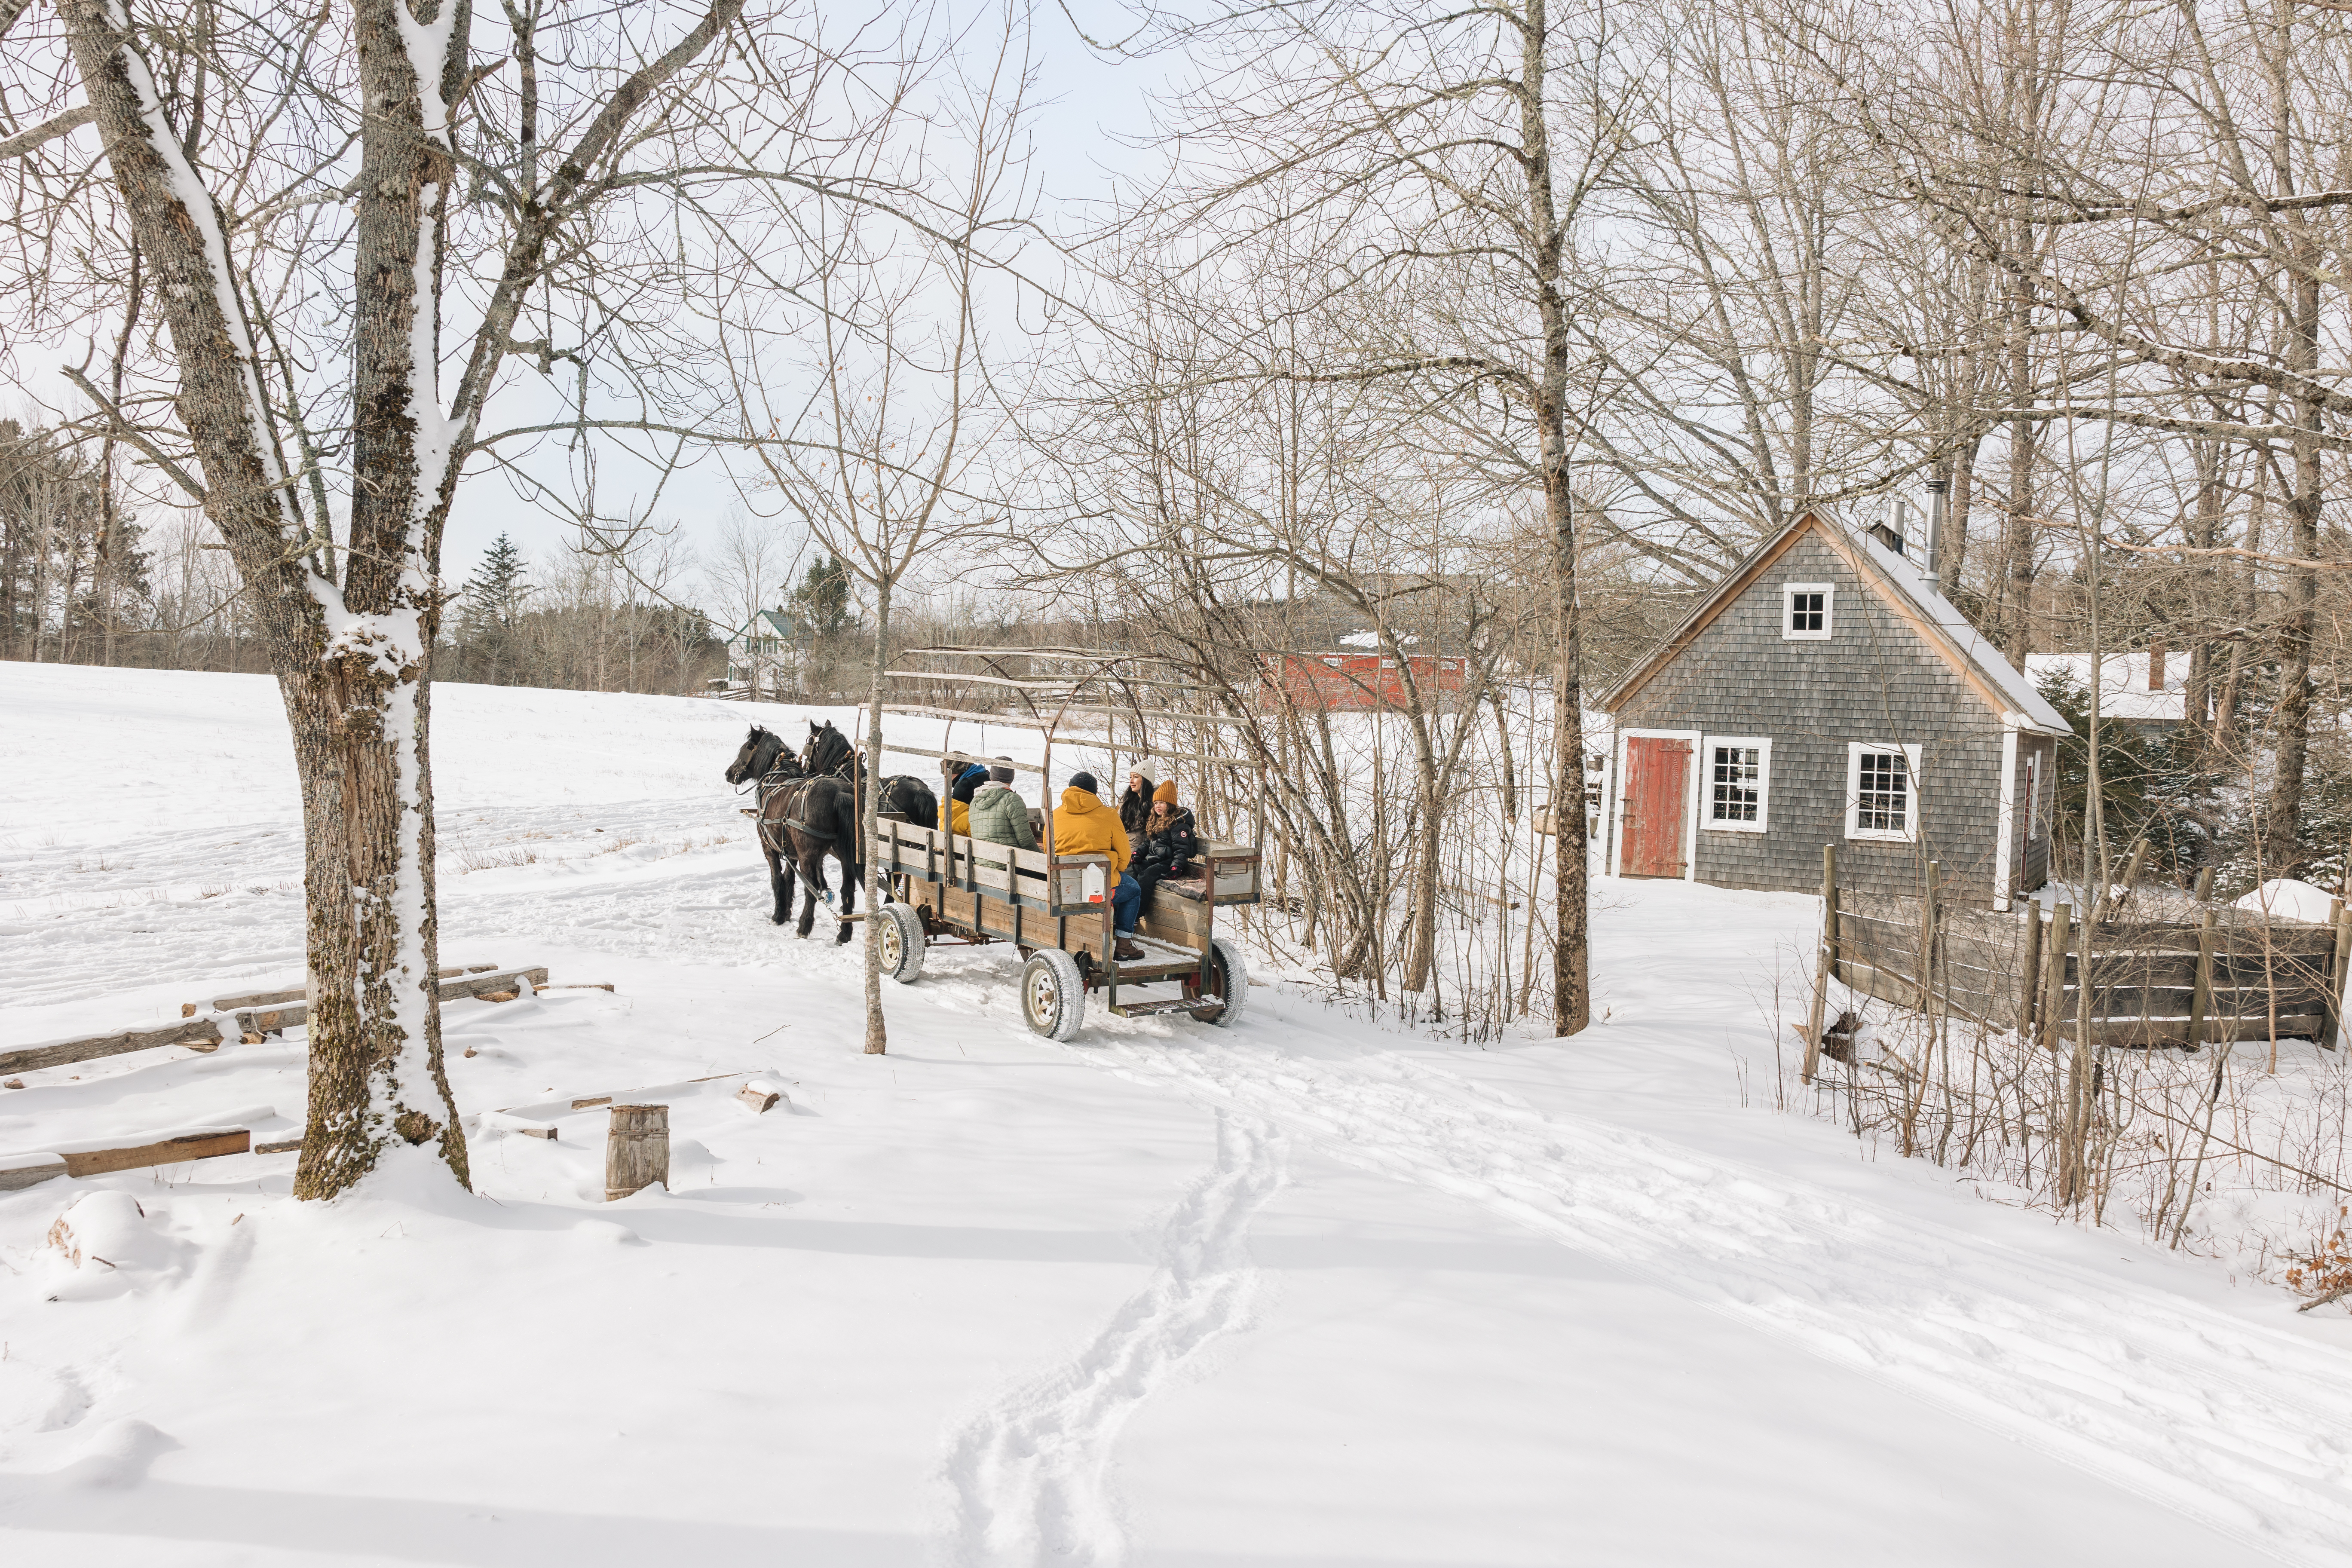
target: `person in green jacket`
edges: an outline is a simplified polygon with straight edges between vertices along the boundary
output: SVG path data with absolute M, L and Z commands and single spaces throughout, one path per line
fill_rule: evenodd
M 971 799 L 968 818 L 971 837 L 976 840 L 1034 850 L 1038 843 L 1026 804 L 1011 787 L 1015 770 L 1000 759 L 988 772 L 988 782 L 981 785 Z

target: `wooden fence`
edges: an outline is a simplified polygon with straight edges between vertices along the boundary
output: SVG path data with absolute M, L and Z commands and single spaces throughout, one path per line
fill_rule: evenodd
M 1849 988 L 1914 1008 L 1928 1005 L 1923 972 L 1931 979 L 1935 1009 L 1992 1027 L 2024 1032 L 2040 1041 L 2074 1040 L 2081 1032 L 2087 983 L 2089 1038 L 2099 1045 L 2195 1047 L 2210 1041 L 2301 1037 L 2334 1047 L 2340 1025 L 2347 953 L 2352 953 L 2352 916 L 2329 926 L 2208 905 L 2191 921 L 2102 918 L 2090 924 L 2074 922 L 2070 910 L 2030 908 L 2014 915 L 1937 908 L 1935 900 L 1865 895 L 1831 888 L 1826 902 L 1824 958 Z

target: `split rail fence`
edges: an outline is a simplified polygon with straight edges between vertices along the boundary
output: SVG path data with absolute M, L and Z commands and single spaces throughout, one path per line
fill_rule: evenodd
M 2084 1036 L 2095 1046 L 2196 1048 L 2209 1042 L 2301 1037 L 2334 1048 L 2341 1027 L 2347 956 L 2352 956 L 2352 916 L 2339 900 L 2330 925 L 2267 916 L 2201 900 L 2194 919 L 2130 919 L 2127 898 L 2082 921 L 2067 905 L 2006 913 L 1942 908 L 1936 898 L 1891 898 L 1839 889 L 1832 855 L 1825 855 L 1822 968 L 1853 990 L 1891 1002 L 2021 1034 L 2050 1048 Z M 1818 987 L 1811 1038 L 1817 1049 L 1822 1034 Z

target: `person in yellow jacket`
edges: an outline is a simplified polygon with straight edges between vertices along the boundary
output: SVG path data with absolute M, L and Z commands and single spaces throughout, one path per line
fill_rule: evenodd
M 1143 889 L 1126 871 L 1133 855 L 1130 841 L 1116 810 L 1099 798 L 1097 783 L 1090 773 L 1074 775 L 1054 815 L 1054 852 L 1057 855 L 1101 853 L 1108 856 L 1116 880 L 1110 893 L 1116 944 L 1113 956 L 1119 962 L 1134 961 L 1145 955 L 1134 942 Z

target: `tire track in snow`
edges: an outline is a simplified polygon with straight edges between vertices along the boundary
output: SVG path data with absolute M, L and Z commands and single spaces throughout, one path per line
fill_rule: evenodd
M 945 1472 L 954 1498 L 947 1559 L 958 1568 L 1031 1568 L 1044 1563 L 1111 1568 L 1125 1559 L 1126 1542 L 1108 1487 L 1108 1468 L 1116 1441 L 1129 1416 L 1213 1341 L 1245 1325 L 1258 1281 L 1245 1242 L 1254 1215 L 1285 1182 L 1281 1135 L 1273 1127 L 1220 1110 L 1215 1163 L 1185 1193 L 1165 1227 L 1158 1263 L 1150 1280 L 1068 1365 L 1021 1387 L 968 1424 L 952 1444 Z
M 1176 1091 L 1198 1103 L 1269 1121 L 1341 1163 L 1461 1196 L 1822 1357 L 1912 1394 L 2291 1562 L 2352 1565 L 2352 1356 L 2172 1295 L 2042 1258 L 1597 1121 L 1547 1114 L 1491 1089 L 1394 1055 L 1367 1056 L 1343 1066 L 1250 1044 L 1241 1039 L 1118 1037 L 1070 1054 L 1120 1077 Z

